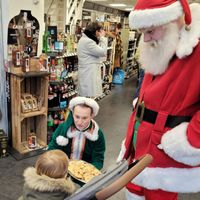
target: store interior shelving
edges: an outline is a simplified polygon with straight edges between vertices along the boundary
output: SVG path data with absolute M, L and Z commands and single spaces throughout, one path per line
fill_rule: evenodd
M 127 52 L 126 62 L 125 73 L 125 78 L 129 78 L 133 76 L 138 77 L 139 71 L 139 67 L 137 62 L 136 61 L 136 54 L 138 46 L 139 38 L 140 38 L 140 34 L 135 30 L 130 30 L 129 32 L 129 36 Z
M 47 144 L 47 99 L 49 76 L 49 72 L 28 72 L 26 73 L 17 74 L 11 73 L 10 75 L 11 95 L 12 129 L 12 142 L 11 153 L 16 159 L 20 159 L 28 157 L 31 155 L 35 155 L 42 152 L 45 148 Z M 34 148 L 30 148 L 30 134 L 34 133 L 36 139 L 37 137 L 37 141 L 34 141 Z
M 12 112 L 9 118 L 11 127 L 9 132 L 10 137 L 9 142 L 11 145 L 11 150 L 18 160 L 36 154 L 41 150 L 41 153 L 47 145 L 51 135 L 49 133 L 53 130 L 66 119 L 68 111 L 68 104 L 70 99 L 78 95 L 77 90 L 77 80 L 78 60 L 76 50 L 76 44 L 78 41 L 78 37 L 76 37 L 76 27 L 78 19 L 84 23 L 81 19 L 82 10 L 78 10 L 83 8 L 83 1 L 79 0 L 75 2 L 69 1 L 57 3 L 53 7 L 49 0 L 45 4 L 49 11 L 45 18 L 44 27 L 36 17 L 32 16 L 31 11 L 21 10 L 19 15 L 12 18 L 8 26 L 8 74 L 10 94 L 11 99 L 8 103 Z M 108 36 L 108 41 L 107 56 L 102 60 L 101 73 L 103 92 L 103 96 L 95 98 L 98 100 L 111 92 L 114 57 L 115 53 L 115 40 Z M 62 26 L 52 23 L 51 19 L 54 9 L 61 8 L 66 8 L 65 2 L 67 2 L 68 8 L 66 15 L 66 23 L 65 30 L 61 30 Z M 33 97 L 38 100 L 37 104 L 43 104 L 36 110 L 31 110 L 27 111 L 23 106 L 25 96 Z M 117 21 L 113 21 L 113 14 L 105 14 L 106 25 L 109 31 L 114 31 L 116 23 L 120 21 L 118 16 Z M 37 143 L 33 149 L 29 147 L 29 134 L 34 132 Z M 59 43 L 63 48 L 59 49 L 55 49 L 55 41 Z M 53 17 L 57 19 L 63 16 L 58 13 Z M 42 44 L 38 41 L 42 38 Z M 95 16 L 101 18 L 100 14 Z M 42 33 L 43 37 L 39 37 Z
M 78 66 L 77 54 L 75 53 L 65 53 L 57 55 L 56 54 L 48 53 L 49 69 L 50 73 L 50 79 L 48 89 L 48 117 L 47 124 L 48 128 L 47 133 L 47 142 L 49 142 L 52 134 L 59 124 L 65 121 L 67 116 L 68 110 L 68 104 L 71 99 L 72 98 L 78 95 L 77 90 L 77 74 Z

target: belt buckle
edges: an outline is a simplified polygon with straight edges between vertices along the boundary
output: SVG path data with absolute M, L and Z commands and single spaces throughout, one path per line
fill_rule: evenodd
M 139 100 L 136 107 L 136 112 L 135 119 L 140 122 L 143 120 L 144 113 L 145 109 L 145 106 L 144 101 L 140 102 Z

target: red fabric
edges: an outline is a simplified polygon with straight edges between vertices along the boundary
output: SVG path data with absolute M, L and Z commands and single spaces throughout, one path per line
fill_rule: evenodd
M 178 1 L 176 0 L 148 0 L 150 1 L 144 0 L 138 0 L 134 8 L 134 10 L 140 10 L 153 9 L 157 9 L 169 6 L 174 3 Z M 185 22 L 187 25 L 191 24 L 191 14 L 188 2 L 187 0 L 180 0 L 180 2 L 182 6 L 185 16 Z
M 185 16 L 185 22 L 187 25 L 191 24 L 191 20 L 192 20 L 191 18 L 191 14 L 188 2 L 187 0 L 180 0 L 180 1 L 182 5 Z
M 130 192 L 135 194 L 139 196 L 144 196 L 145 198 L 145 200 L 176 200 L 178 199 L 178 195 L 177 193 L 162 191 L 164 190 L 149 190 L 134 184 L 130 184 L 132 185 L 127 185 L 127 187 L 126 187 L 129 191 Z
M 150 190 L 144 189 L 144 192 L 145 200 L 178 200 L 178 194 L 176 193 L 168 192 L 161 190 Z
M 189 125 L 187 133 L 189 143 L 196 148 L 200 148 L 200 143 L 199 145 L 200 137 L 199 129 L 200 119 L 200 111 L 198 112 L 197 112 L 195 116 L 193 118 L 190 124 Z
M 129 184 L 128 183 L 126 187 L 129 191 L 130 192 L 140 196 L 144 196 L 144 188 L 134 184 L 130 183 Z
M 134 154 L 133 144 L 131 144 L 132 140 L 133 131 L 134 127 L 134 117 L 135 113 L 134 111 L 130 117 L 127 129 L 125 144 L 126 149 L 126 153 L 124 154 L 124 158 L 127 159 L 128 157 L 132 157 L 131 154 Z
M 187 135 L 188 141 L 193 148 L 200 148 L 200 80 L 199 76 L 200 66 L 199 58 L 200 52 L 200 44 L 198 44 L 191 55 L 183 59 L 173 58 L 167 70 L 164 74 L 156 76 L 153 80 L 149 74 L 145 75 L 142 86 L 140 96 L 144 101 L 146 107 L 157 112 L 163 112 L 166 116 L 166 114 L 178 116 L 192 116 L 192 119 L 189 124 L 187 131 Z M 154 158 L 149 167 L 154 168 L 160 167 L 161 168 L 166 168 L 170 167 L 175 168 L 187 168 L 188 170 L 194 167 L 176 161 L 168 156 L 163 150 L 158 149 L 157 145 L 159 145 L 161 138 L 169 128 L 159 126 L 159 131 L 155 129 L 154 125 L 148 122 L 142 121 L 138 129 L 135 154 L 135 160 L 147 153 L 151 154 Z M 130 119 L 127 133 L 125 143 L 127 151 L 125 154 L 127 158 L 133 155 L 131 151 L 133 134 L 134 116 L 134 112 Z M 164 124 L 163 117 L 157 120 L 162 120 L 162 124 Z M 159 187 L 162 188 L 162 183 Z
M 171 5 L 171 4 L 176 2 L 178 0 L 153 0 L 149 1 L 143 0 L 138 0 L 134 8 L 134 10 L 138 10 L 151 9 L 160 8 L 165 7 Z

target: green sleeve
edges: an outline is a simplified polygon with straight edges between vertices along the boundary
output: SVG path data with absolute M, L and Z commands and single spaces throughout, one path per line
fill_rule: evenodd
M 64 130 L 64 123 L 62 124 L 60 124 L 53 134 L 52 137 L 51 141 L 48 145 L 48 146 L 47 150 L 60 149 L 62 149 L 62 146 L 58 145 L 56 141 L 56 138 L 60 135 L 64 135 L 62 134 Z M 66 129 L 65 132 L 67 131 Z
M 66 121 L 58 126 L 54 133 L 53 133 L 51 141 L 48 145 L 47 151 L 48 150 L 59 149 L 63 150 L 64 147 L 57 144 L 56 139 L 59 135 L 60 136 L 66 137 L 66 134 L 68 129 L 73 123 L 73 117 L 71 111 L 68 116 Z
M 93 152 L 92 153 L 92 163 L 97 169 L 101 169 L 103 168 L 104 160 L 105 148 L 106 150 L 105 140 L 104 135 L 101 129 L 99 129 L 98 134 L 99 134 L 99 138 L 98 139 L 95 143 Z

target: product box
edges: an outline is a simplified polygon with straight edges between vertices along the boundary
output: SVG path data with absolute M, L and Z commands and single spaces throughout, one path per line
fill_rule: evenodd
M 8 156 L 8 138 L 4 131 L 1 129 L 0 130 L 0 158 L 2 158 Z
M 29 70 L 32 71 L 36 71 L 34 72 L 38 71 L 41 71 L 42 66 L 41 65 L 39 58 L 30 58 L 29 63 Z

